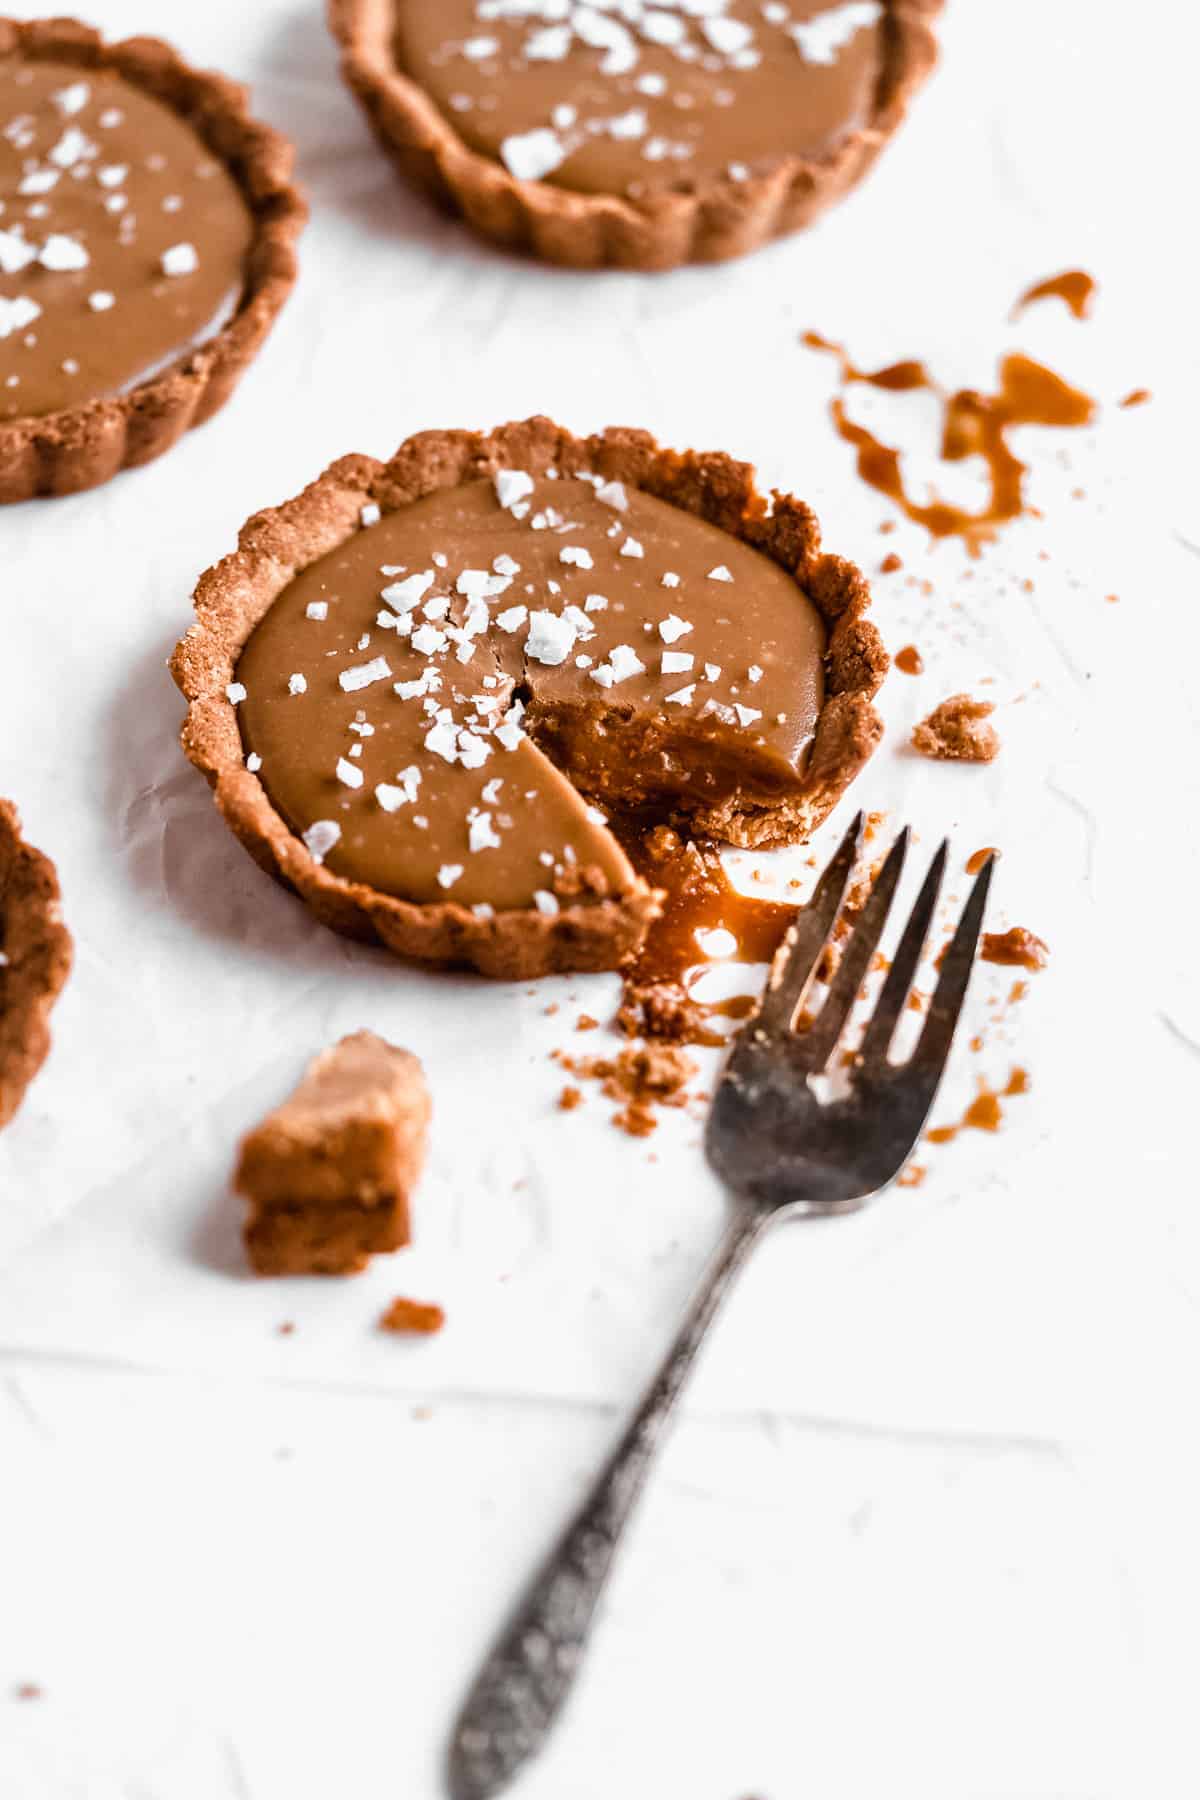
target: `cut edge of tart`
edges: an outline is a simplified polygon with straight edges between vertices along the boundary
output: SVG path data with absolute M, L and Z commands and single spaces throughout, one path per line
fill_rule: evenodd
M 225 404 L 263 344 L 294 285 L 297 273 L 296 244 L 309 212 L 292 178 L 294 151 L 287 137 L 250 116 L 246 89 L 225 76 L 192 68 L 167 42 L 144 35 L 110 43 L 89 26 L 65 17 L 22 22 L 0 18 L 0 58 L 69 64 L 82 70 L 108 70 L 178 114 L 234 176 L 250 215 L 254 231 L 241 298 L 232 317 L 209 339 L 180 353 L 166 368 L 126 390 L 54 412 L 0 423 L 0 504 L 79 492 L 103 484 L 123 470 L 148 463 L 168 451 L 186 431 L 207 421 Z
M 507 247 L 552 263 L 581 268 L 616 267 L 655 270 L 735 258 L 806 227 L 860 182 L 905 117 L 912 99 L 939 60 L 933 25 L 944 0 L 886 0 L 886 66 L 870 124 L 851 130 L 828 156 L 818 159 L 783 152 L 769 172 L 704 181 L 695 192 L 669 191 L 643 203 L 617 195 L 576 192 L 541 181 L 516 179 L 502 163 L 471 148 L 431 97 L 398 66 L 392 43 L 393 0 L 327 0 L 329 24 L 340 46 L 342 75 L 359 101 L 375 135 L 403 177 L 466 220 L 479 233 Z
M 73 958 L 72 939 L 61 917 L 61 895 L 55 867 L 49 858 L 23 841 L 18 811 L 12 803 L 0 798 L 0 951 L 6 959 L 0 969 L 0 1129 L 10 1123 L 51 1049 L 49 1015 L 69 975 Z
M 187 757 L 207 777 L 224 820 L 261 868 L 299 895 L 322 922 L 343 934 L 421 961 L 466 965 L 501 978 L 529 978 L 559 971 L 614 969 L 638 949 L 662 899 L 620 856 L 629 878 L 617 889 L 585 868 L 552 915 L 532 907 L 495 912 L 490 918 L 452 900 L 416 903 L 341 877 L 317 860 L 276 809 L 257 774 L 248 769 L 236 705 L 229 695 L 242 651 L 280 594 L 307 568 L 362 530 L 364 508 L 392 514 L 429 494 L 512 470 L 593 476 L 629 485 L 715 526 L 762 553 L 790 575 L 817 608 L 826 627 L 825 696 L 805 768 L 796 785 L 776 798 L 727 796 L 718 806 L 693 812 L 686 827 L 747 848 L 802 841 L 822 822 L 874 751 L 884 730 L 872 702 L 889 664 L 877 632 L 867 618 L 868 584 L 854 564 L 821 551 L 819 528 L 810 507 L 786 494 L 760 495 L 752 467 L 721 453 L 679 453 L 661 448 L 647 432 L 615 428 L 582 440 L 541 416 L 484 433 L 430 430 L 408 439 L 386 465 L 363 455 L 344 456 L 295 499 L 251 517 L 239 535 L 239 549 L 203 575 L 193 596 L 197 619 L 175 649 L 170 671 L 189 704 L 181 738 Z

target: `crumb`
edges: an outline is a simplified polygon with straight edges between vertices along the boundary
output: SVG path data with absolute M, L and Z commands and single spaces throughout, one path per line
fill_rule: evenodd
M 44 1697 L 44 1691 L 39 1684 L 29 1682 L 25 1682 L 14 1687 L 13 1692 L 14 1699 L 24 1702 L 36 1701 Z
M 896 1180 L 897 1186 L 904 1188 L 916 1188 L 922 1184 L 926 1176 L 927 1171 L 923 1166 L 909 1162 L 901 1171 Z
M 1115 604 L 1119 603 L 1119 596 L 1114 593 L 1112 594 L 1107 594 L 1105 597 L 1106 602 L 1110 604 Z
M 555 1016 L 559 1012 L 559 1007 L 558 1003 L 551 1003 L 544 1008 L 544 1016 L 551 1017 Z
M 877 837 L 888 816 L 886 811 L 871 811 L 866 814 L 864 834 L 864 842 L 869 844 Z
M 887 574 L 897 572 L 904 567 L 903 561 L 897 553 L 891 552 L 880 563 L 880 573 Z
M 924 663 L 920 653 L 916 646 L 908 645 L 901 648 L 893 659 L 895 665 L 901 672 L 913 676 L 917 676 L 924 672 Z
M 445 1314 L 441 1305 L 416 1301 L 405 1297 L 397 1297 L 378 1321 L 380 1328 L 388 1333 L 428 1335 L 437 1334 L 445 1325 Z
M 977 701 L 965 694 L 958 694 L 944 701 L 914 729 L 911 742 L 914 748 L 923 755 L 937 760 L 960 760 L 984 763 L 994 760 L 1001 748 L 1000 739 L 994 727 L 987 721 L 995 709 L 993 703 Z
M 577 1087 L 568 1084 L 561 1091 L 558 1102 L 559 1109 L 566 1112 L 574 1111 L 582 1104 L 583 1096 L 582 1091 Z
M 698 1065 L 676 1044 L 655 1043 L 625 1047 L 615 1058 L 561 1059 L 565 1067 L 576 1076 L 598 1079 L 606 1096 L 621 1104 L 613 1118 L 614 1125 L 635 1137 L 646 1137 L 656 1129 L 655 1106 L 681 1108 L 687 1104 L 687 1085 L 698 1071 Z
M 1050 952 L 1046 943 L 1025 927 L 1015 926 L 1003 933 L 984 933 L 980 953 L 984 961 L 1007 966 L 1019 966 L 1031 970 L 1040 970 L 1048 964 Z
M 886 518 L 879 525 L 879 532 L 883 535 L 889 535 L 896 530 L 896 522 L 894 519 Z
M 433 1408 L 427 1405 L 419 1405 L 412 1408 L 410 1417 L 415 1421 L 420 1422 L 426 1422 L 432 1418 L 433 1414 Z
M 599 1021 L 591 1015 L 585 1014 L 581 1014 L 577 1020 L 575 1029 L 580 1032 L 590 1031 L 597 1029 L 599 1025 Z
M 1123 410 L 1143 405 L 1149 402 L 1152 397 L 1151 391 L 1143 387 L 1132 390 L 1121 399 L 1118 404 Z
M 707 1029 L 707 1009 L 689 997 L 681 983 L 672 981 L 652 982 L 640 985 L 628 980 L 615 1022 L 625 1036 L 646 1038 L 673 1043 L 704 1042 L 709 1035 Z
M 281 1336 L 289 1336 L 294 1334 L 296 1329 L 294 1322 L 290 1321 L 284 1321 L 277 1326 L 277 1334 Z

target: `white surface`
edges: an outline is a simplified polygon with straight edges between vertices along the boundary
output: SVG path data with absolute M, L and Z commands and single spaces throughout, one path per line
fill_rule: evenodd
M 550 412 L 576 429 L 642 423 L 668 442 L 730 448 L 818 507 L 828 544 L 873 568 L 893 548 L 934 593 L 881 577 L 875 612 L 891 648 L 918 642 L 928 673 L 884 689 L 890 732 L 860 797 L 957 850 L 1001 846 L 996 922 L 1023 922 L 1051 942 L 1052 967 L 957 1066 L 937 1117 L 956 1118 L 978 1070 L 1002 1081 L 1018 1062 L 1034 1081 L 994 1140 L 975 1134 L 928 1156 L 929 1179 L 854 1220 L 782 1233 L 763 1250 L 711 1351 L 628 1552 L 576 1708 L 522 1795 L 534 1799 L 1098 1800 L 1197 1793 L 1200 1761 L 1189 1726 L 1196 1584 L 1194 1448 L 1200 1252 L 1194 1143 L 1200 992 L 1178 877 L 1197 857 L 1197 575 L 1195 249 L 1158 180 L 1191 158 L 1195 30 L 1167 0 L 1147 0 L 1137 39 L 1169 62 L 1131 82 L 1128 32 L 1085 0 L 950 6 L 943 69 L 869 186 L 815 232 L 746 263 L 661 277 L 571 275 L 506 260 L 399 189 L 339 84 L 315 3 L 96 4 L 91 16 L 114 33 L 152 28 L 254 85 L 260 111 L 295 135 L 314 208 L 297 296 L 234 405 L 155 467 L 75 500 L 0 515 L 0 786 L 59 865 L 78 953 L 50 1064 L 0 1147 L 0 1793 L 4 1800 L 434 1800 L 443 1736 L 479 1651 L 653 1364 L 719 1227 L 722 1197 L 698 1157 L 699 1120 L 675 1119 L 647 1146 L 613 1133 L 598 1097 L 568 1120 L 553 1109 L 577 1011 L 608 1015 L 615 983 L 580 979 L 519 991 L 421 975 L 327 936 L 240 853 L 175 744 L 180 706 L 163 668 L 196 579 L 251 510 L 287 496 L 349 448 L 385 455 L 412 429 Z M 423 1055 L 438 1106 L 433 1167 L 418 1199 L 418 1247 L 351 1284 L 257 1284 L 244 1277 L 226 1181 L 237 1134 L 287 1089 L 311 1050 L 366 1023 Z M 857 484 L 826 417 L 833 369 L 797 343 L 806 326 L 845 339 L 864 362 L 922 354 L 947 383 L 988 384 L 1000 349 L 1017 342 L 1109 402 L 1089 434 L 1024 434 L 1041 521 L 1013 531 L 981 561 L 877 528 L 887 509 Z M 903 752 L 910 724 L 941 697 L 992 677 L 1005 751 L 990 770 L 936 768 Z M 1102 283 L 1094 320 L 1079 326 L 1052 304 L 1003 323 L 1028 281 L 1079 264 Z M 439 1341 L 410 1347 L 373 1333 L 381 1304 L 397 1291 L 443 1300 L 451 1321 Z M 976 1018 L 991 1020 L 1010 973 L 989 970 L 975 991 Z M 920 411 L 876 413 L 907 444 Z M 1123 413 L 1110 403 L 1142 384 L 1155 404 Z M 7 1698 L 23 1680 L 46 1689 L 36 1704 Z

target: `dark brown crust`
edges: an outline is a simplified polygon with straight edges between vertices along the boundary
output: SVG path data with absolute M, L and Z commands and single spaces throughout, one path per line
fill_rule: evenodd
M 804 228 L 860 181 L 905 117 L 910 100 L 937 63 L 937 45 L 932 26 L 943 0 L 887 0 L 890 56 L 871 125 L 849 135 L 829 158 L 819 161 L 785 155 L 770 172 L 741 182 L 721 178 L 692 193 L 669 193 L 642 204 L 615 196 L 576 193 L 547 183 L 517 181 L 500 162 L 471 150 L 423 89 L 398 69 L 391 51 L 392 0 L 327 0 L 330 27 L 342 47 L 341 72 L 363 107 L 376 136 L 403 176 L 461 215 L 484 236 L 553 263 L 582 268 L 611 267 L 663 270 L 691 262 L 716 262 L 750 253 L 776 238 Z
M 124 469 L 148 463 L 170 449 L 187 430 L 208 420 L 223 406 L 262 345 L 296 280 L 295 245 L 307 218 L 307 206 L 291 179 L 294 152 L 286 137 L 249 117 L 245 89 L 223 76 L 194 70 L 167 43 L 145 36 L 109 44 L 91 27 L 63 18 L 25 22 L 0 17 L 0 56 L 68 62 L 83 68 L 109 68 L 181 115 L 234 174 L 256 223 L 243 299 L 236 314 L 212 340 L 184 355 L 168 369 L 127 392 L 48 415 L 0 424 L 0 504 L 74 493 L 102 484 Z
M 252 517 L 239 534 L 239 549 L 202 576 L 194 597 L 197 619 L 172 656 L 171 672 L 190 705 L 181 738 L 186 754 L 211 783 L 222 816 L 260 866 L 302 897 L 324 923 L 348 936 L 381 943 L 404 956 L 436 963 L 465 963 L 498 978 L 529 978 L 555 972 L 615 968 L 638 947 L 659 907 L 656 893 L 639 880 L 626 894 L 564 907 L 553 919 L 525 909 L 482 920 L 453 902 L 417 906 L 343 879 L 317 864 L 275 811 L 259 779 L 246 770 L 236 711 L 225 694 L 243 647 L 279 593 L 306 567 L 358 530 L 362 505 L 372 499 L 387 513 L 430 493 L 510 467 L 540 475 L 552 466 L 567 476 L 590 471 L 641 489 L 726 530 L 774 559 L 808 592 L 830 627 L 826 697 L 803 786 L 775 805 L 730 803 L 692 823 L 736 845 L 763 846 L 797 841 L 819 826 L 871 754 L 883 732 L 872 703 L 889 663 L 877 633 L 866 617 L 868 585 L 853 564 L 821 553 L 818 522 L 805 504 L 777 493 L 770 505 L 755 487 L 753 468 L 722 454 L 669 452 L 643 431 L 615 428 L 583 441 L 540 416 L 491 432 L 429 431 L 408 439 L 386 465 L 364 456 L 343 457 L 296 499 Z
M 49 1015 L 71 969 L 73 957 L 72 939 L 61 919 L 59 884 L 53 862 L 23 841 L 18 813 L 10 802 L 0 799 L 0 947 L 9 961 L 0 972 L 0 1130 L 14 1118 L 28 1086 L 46 1060 L 50 1047 Z

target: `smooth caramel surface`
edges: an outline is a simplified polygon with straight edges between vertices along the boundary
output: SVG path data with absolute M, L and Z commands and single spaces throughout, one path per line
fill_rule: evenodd
M 586 869 L 596 872 L 590 891 L 628 891 L 633 871 L 599 814 L 572 785 L 632 804 L 717 803 L 735 791 L 776 795 L 799 780 L 823 696 L 824 625 L 796 581 L 762 554 L 686 512 L 630 488 L 506 474 L 431 495 L 385 517 L 303 572 L 277 599 L 240 656 L 235 693 L 245 747 L 277 810 L 337 874 L 400 897 L 552 912 Z M 545 743 L 562 773 L 536 745 Z
M 530 6 L 514 18 L 490 0 L 396 0 L 396 62 L 430 95 L 471 148 L 505 163 L 518 178 L 540 179 L 583 192 L 637 196 L 684 188 L 725 175 L 735 180 L 764 171 L 785 154 L 822 159 L 851 131 L 869 123 L 883 67 L 883 8 L 873 0 L 794 0 L 773 5 L 756 0 L 730 0 L 703 9 L 666 0 L 624 8 Z
M 231 316 L 240 300 L 254 223 L 233 177 L 182 117 L 112 72 L 11 57 L 0 62 L 0 419 L 36 417 L 129 389 L 211 335 Z

